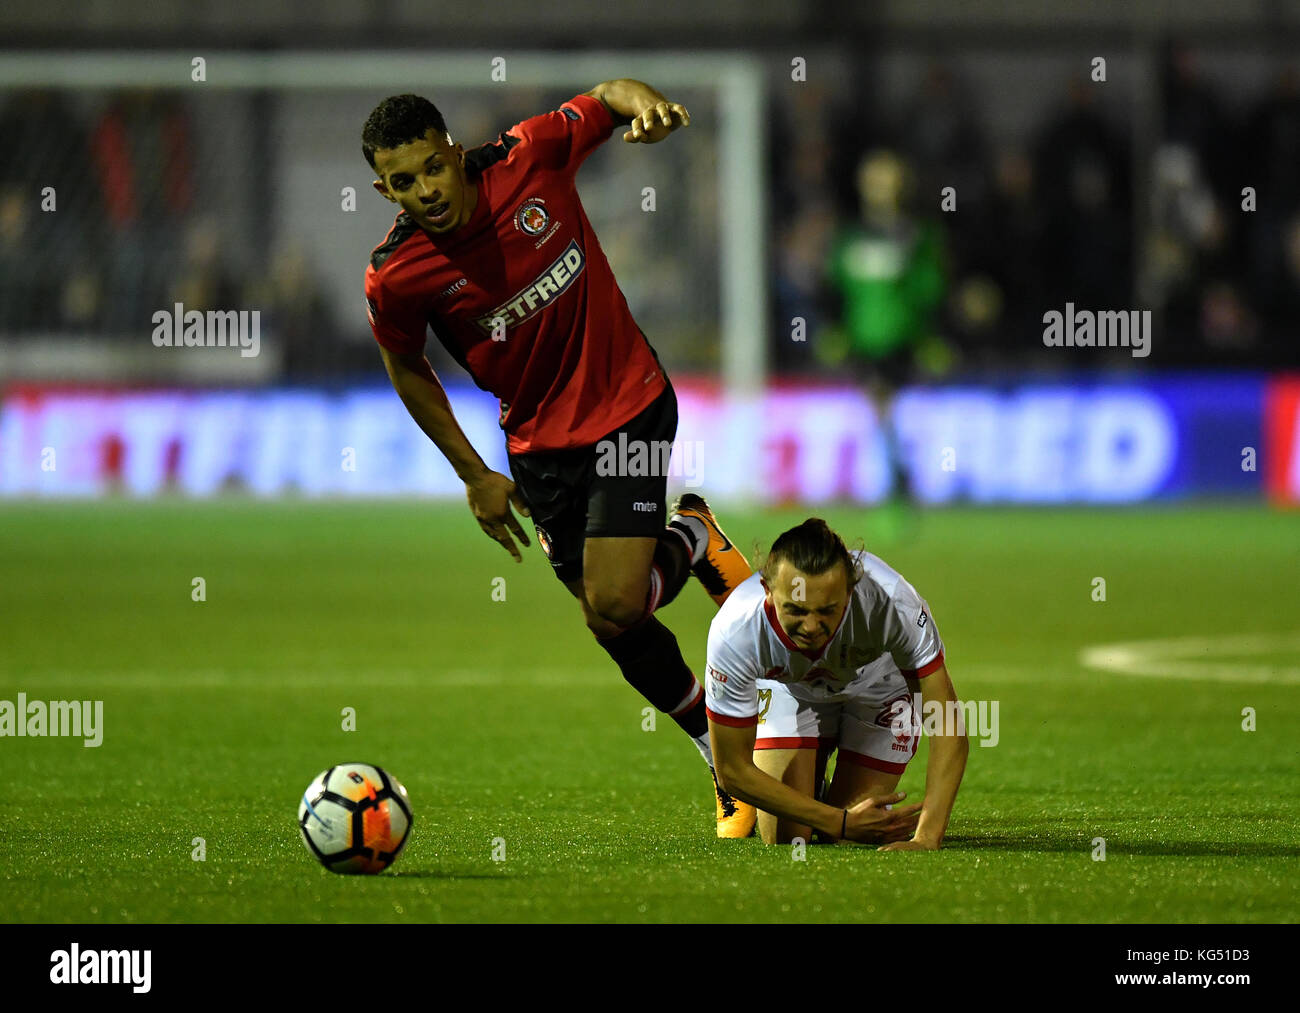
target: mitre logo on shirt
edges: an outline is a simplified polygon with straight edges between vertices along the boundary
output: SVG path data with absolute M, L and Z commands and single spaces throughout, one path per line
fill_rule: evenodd
M 585 268 L 586 263 L 584 253 L 574 239 L 561 255 L 541 274 L 513 297 L 490 312 L 476 319 L 475 323 L 485 334 L 492 335 L 499 323 L 503 323 L 508 328 L 522 323 L 538 313 L 565 291 Z

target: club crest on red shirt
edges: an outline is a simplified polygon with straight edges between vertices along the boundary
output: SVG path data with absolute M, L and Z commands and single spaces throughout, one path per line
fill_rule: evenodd
M 531 198 L 521 204 L 515 215 L 515 226 L 530 236 L 535 236 L 544 231 L 549 222 L 549 216 L 544 206 L 544 202 L 538 198 Z

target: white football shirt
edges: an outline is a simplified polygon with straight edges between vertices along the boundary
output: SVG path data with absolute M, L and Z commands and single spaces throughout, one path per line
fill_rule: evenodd
M 896 670 L 909 677 L 923 678 L 943 665 L 943 644 L 925 601 L 900 574 L 875 555 L 862 551 L 853 554 L 863 571 L 837 629 L 821 651 L 804 651 L 784 633 L 774 609 L 767 606 L 759 572 L 754 574 L 735 589 L 711 622 L 708 639 L 706 674 L 706 711 L 714 722 L 740 727 L 756 724 L 759 712 L 757 682 L 760 678 L 783 682 L 795 697 L 812 702 L 836 696 L 857 679 L 873 682 Z

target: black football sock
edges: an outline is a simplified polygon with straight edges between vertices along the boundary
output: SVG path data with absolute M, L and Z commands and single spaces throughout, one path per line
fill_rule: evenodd
M 673 633 L 652 615 L 612 637 L 597 640 L 619 667 L 625 680 L 658 710 L 668 714 L 705 751 L 700 738 L 707 744 L 707 722 L 703 702 L 703 689 L 685 662 Z
M 707 740 L 708 732 L 707 718 L 703 688 L 701 687 L 694 697 L 682 709 L 670 715 L 688 735 L 697 740 L 703 737 Z

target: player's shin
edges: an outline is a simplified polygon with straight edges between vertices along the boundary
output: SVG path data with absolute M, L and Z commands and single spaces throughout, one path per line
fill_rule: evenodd
M 651 564 L 651 580 L 644 614 L 648 616 L 672 602 L 684 586 L 691 573 L 690 564 L 690 550 L 682 534 L 674 529 L 666 529 L 659 533 Z
M 613 637 L 597 640 L 620 668 L 626 681 L 657 709 L 667 714 L 690 736 L 707 762 L 712 763 L 702 688 L 685 662 L 673 633 L 651 615 Z

